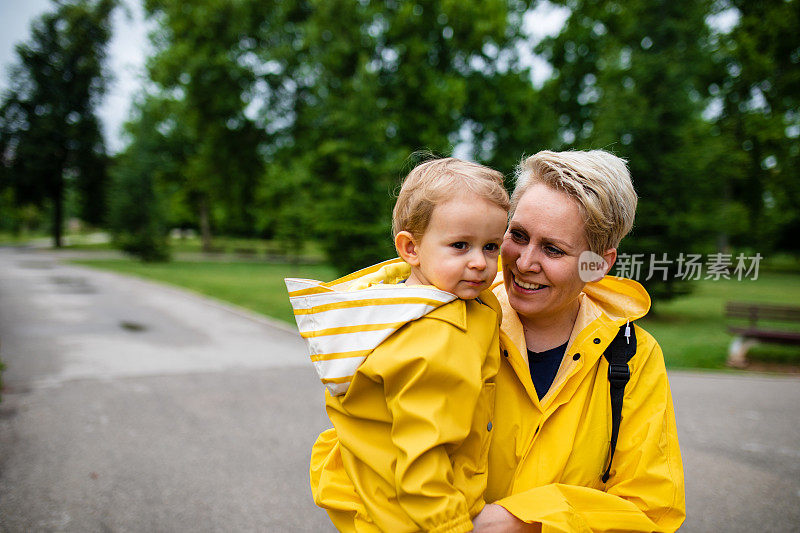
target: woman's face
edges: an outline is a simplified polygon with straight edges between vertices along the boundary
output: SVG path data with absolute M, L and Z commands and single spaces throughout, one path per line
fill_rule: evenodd
M 576 201 L 565 193 L 538 183 L 531 186 L 522 196 L 504 237 L 501 248 L 502 264 L 505 286 L 511 306 L 525 322 L 541 319 L 554 320 L 577 309 L 577 298 L 584 286 L 579 274 L 578 261 L 580 254 L 589 248 L 585 233 L 583 220 Z

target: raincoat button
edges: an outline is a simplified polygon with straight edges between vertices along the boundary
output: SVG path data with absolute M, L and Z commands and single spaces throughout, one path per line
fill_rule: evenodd
M 493 426 L 492 427 L 492 422 L 490 421 L 487 425 L 487 431 L 491 431 Z
M 601 340 L 600 338 L 594 338 L 593 340 L 594 344 L 600 344 Z
M 581 356 L 580 353 L 577 353 L 573 355 L 573 360 L 577 361 L 580 357 Z

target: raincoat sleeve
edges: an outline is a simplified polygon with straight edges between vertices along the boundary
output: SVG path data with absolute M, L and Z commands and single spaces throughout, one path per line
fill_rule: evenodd
M 371 525 L 371 521 L 363 504 L 344 468 L 337 434 L 335 428 L 331 428 L 320 434 L 312 449 L 310 473 L 310 483 L 315 503 L 326 510 L 332 522 L 338 531 L 345 532 L 368 531 Z
M 638 353 L 630 362 L 632 377 L 626 388 L 623 406 L 622 425 L 609 481 L 603 490 L 589 487 L 554 484 L 545 485 L 511 495 L 495 502 L 524 522 L 542 525 L 542 532 L 571 531 L 676 531 L 685 518 L 684 479 L 672 401 L 661 349 L 651 336 L 637 327 Z
M 396 447 L 395 483 L 400 507 L 425 531 L 459 532 L 472 530 L 470 511 L 464 494 L 455 485 L 450 453 L 469 435 L 473 416 L 483 385 L 481 374 L 482 355 L 478 353 L 478 346 L 463 330 L 435 319 L 422 319 L 405 335 L 397 335 L 394 339 L 403 349 L 405 357 L 388 357 L 382 375 L 387 405 L 392 415 L 392 441 Z

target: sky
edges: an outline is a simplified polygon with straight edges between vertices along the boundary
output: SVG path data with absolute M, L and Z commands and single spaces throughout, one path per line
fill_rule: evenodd
M 109 49 L 108 67 L 114 76 L 109 85 L 109 89 L 98 112 L 103 125 L 107 146 L 111 153 L 116 153 L 125 147 L 121 133 L 122 125 L 128 117 L 133 96 L 141 85 L 144 72 L 144 63 L 148 53 L 147 27 L 139 0 L 124 0 L 124 9 L 119 9 L 115 12 L 113 34 Z M 15 45 L 29 40 L 31 20 L 52 9 L 51 0 L 0 0 L 0 91 L 8 87 L 7 69 L 16 60 Z M 569 11 L 562 7 L 557 7 L 545 1 L 538 3 L 536 9 L 526 15 L 525 28 L 532 44 L 537 42 L 546 36 L 555 34 L 563 26 Z M 539 85 L 548 78 L 552 70 L 545 61 L 523 50 L 524 60 L 529 61 L 532 67 L 534 84 Z
M 147 28 L 144 21 L 140 3 L 136 0 L 124 0 L 124 9 L 118 9 L 114 15 L 112 40 L 109 47 L 109 54 L 107 66 L 114 76 L 109 85 L 108 91 L 98 112 L 103 124 L 105 138 L 110 152 L 116 152 L 124 148 L 121 133 L 122 125 L 127 118 L 133 96 L 140 85 L 149 46 L 147 39 Z M 51 10 L 51 0 L 0 0 L 0 92 L 8 87 L 7 69 L 16 60 L 15 45 L 27 41 L 30 36 L 30 26 L 33 19 Z

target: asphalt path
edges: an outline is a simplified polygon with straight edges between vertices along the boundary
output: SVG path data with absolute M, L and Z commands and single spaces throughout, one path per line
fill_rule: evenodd
M 187 292 L 157 284 L 59 262 L 52 253 L 0 247 L 0 357 L 7 366 L 0 412 L 0 531 L 148 531 L 334 531 L 323 512 L 314 506 L 308 487 L 308 452 L 317 434 L 330 425 L 322 407 L 322 392 L 298 335 L 285 325 Z M 800 531 L 800 378 L 764 375 L 670 372 L 686 478 L 688 519 L 681 531 Z

